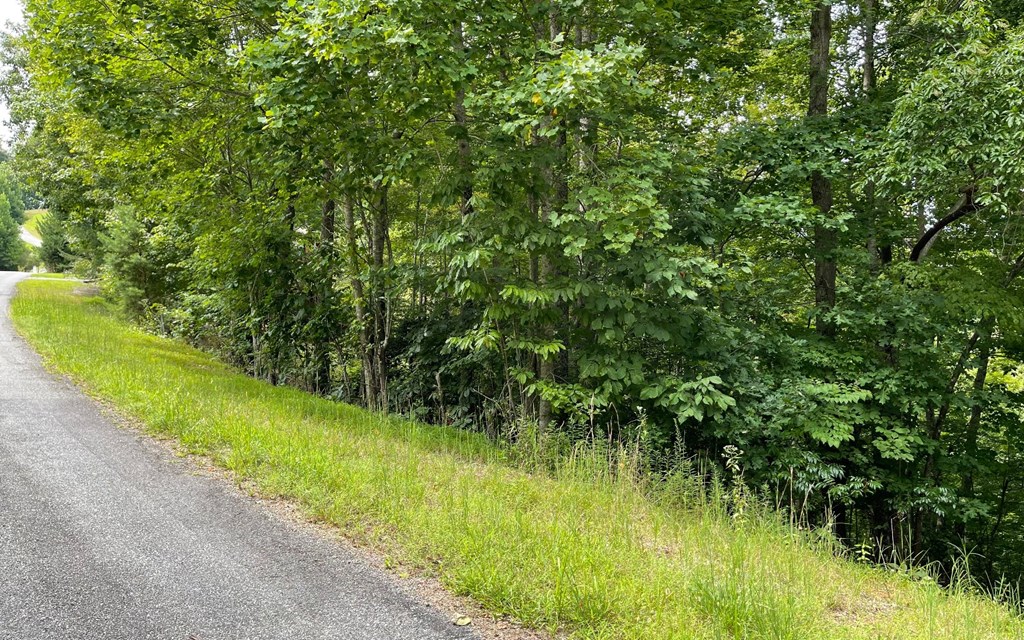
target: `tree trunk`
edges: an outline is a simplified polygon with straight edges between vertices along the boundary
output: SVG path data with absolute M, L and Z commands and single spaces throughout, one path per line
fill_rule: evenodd
M 358 250 L 357 233 L 354 216 L 354 197 L 350 194 L 346 194 L 344 202 L 344 208 L 347 242 L 347 258 L 350 286 L 352 290 L 355 316 L 359 331 L 360 353 L 362 362 L 363 384 L 363 400 L 367 407 L 376 407 L 378 403 L 376 389 L 376 381 L 373 374 L 373 363 L 370 351 L 370 341 L 369 328 L 366 316 L 365 290 L 360 273 Z
M 967 428 L 964 455 L 969 467 L 962 477 L 960 494 L 963 498 L 970 499 L 974 497 L 974 465 L 977 461 L 978 451 L 978 441 L 983 409 L 980 397 L 983 392 L 988 375 L 991 354 L 990 333 L 982 337 L 982 344 L 979 354 L 979 359 L 973 385 L 973 404 Z M 958 533 L 962 539 L 966 532 L 964 522 L 958 526 Z
M 828 113 L 828 100 L 830 81 L 830 51 L 832 27 L 831 5 L 823 1 L 818 3 L 812 14 L 811 33 L 810 94 L 808 113 L 809 118 L 825 118 Z M 815 301 L 819 316 L 817 326 L 820 334 L 831 337 L 835 332 L 834 324 L 824 317 L 834 308 L 836 300 L 836 282 L 837 268 L 834 257 L 837 241 L 837 233 L 823 224 L 817 224 L 814 230 L 815 269 L 814 273 Z M 817 170 L 811 177 L 811 193 L 813 202 L 824 218 L 828 217 L 832 209 L 833 195 L 831 180 Z
M 371 237 L 371 261 L 372 283 L 371 312 L 373 323 L 371 350 L 373 375 L 375 380 L 377 404 L 373 408 L 384 411 L 388 409 L 388 365 L 386 352 L 390 336 L 390 301 L 385 281 L 385 254 L 389 239 L 389 210 L 388 185 L 379 183 L 375 187 L 377 202 L 372 212 Z
M 333 286 L 333 268 L 335 260 L 336 220 L 336 202 L 331 192 L 334 173 L 333 164 L 326 160 L 323 166 L 323 183 L 326 193 L 321 213 L 320 238 L 319 248 L 321 264 L 321 275 L 323 282 L 313 283 L 318 292 L 315 303 L 318 309 L 329 302 L 330 290 Z M 332 351 L 329 340 L 324 340 L 322 334 L 318 343 L 313 345 L 314 361 L 314 393 L 325 394 L 330 391 L 331 381 Z
M 556 161 L 545 169 L 546 192 L 541 200 L 541 223 L 546 227 L 550 227 L 554 213 L 560 210 L 567 200 L 568 187 L 564 177 L 564 172 L 558 170 L 564 152 L 566 137 L 563 129 L 555 138 L 553 145 L 556 152 Z M 558 270 L 551 254 L 552 249 L 548 249 L 540 256 L 540 279 L 543 284 L 551 284 L 558 276 Z M 539 369 L 539 378 L 546 383 L 554 383 L 556 376 L 556 357 L 552 355 L 540 358 Z M 546 431 L 550 425 L 551 417 L 551 406 L 550 401 L 540 398 L 538 420 L 541 431 Z M 546 340 L 554 340 L 556 336 L 556 327 L 550 322 L 546 322 L 542 332 Z
M 863 51 L 864 58 L 862 84 L 862 89 L 865 103 L 871 103 L 876 87 L 876 65 L 875 56 L 877 29 L 877 0 L 861 0 L 861 13 L 863 21 L 864 38 Z M 876 186 L 874 180 L 869 180 L 865 187 L 865 212 L 867 233 L 866 248 L 871 265 L 873 270 L 877 270 L 883 260 L 884 251 L 880 251 L 878 247 L 877 230 L 877 217 Z
M 541 173 L 543 181 L 540 199 L 540 223 L 545 229 L 550 229 L 554 215 L 563 209 L 568 201 L 568 182 L 566 168 L 567 134 L 563 125 L 553 137 L 535 136 L 535 144 L 548 147 L 552 153 L 544 162 Z M 537 39 L 546 39 L 552 43 L 561 36 L 560 19 L 556 9 L 548 5 L 546 25 L 536 24 Z M 559 277 L 558 267 L 553 258 L 556 247 L 543 251 L 539 261 L 539 283 L 549 285 Z M 544 383 L 551 384 L 555 382 L 558 359 L 553 355 L 539 358 L 538 377 Z M 550 401 L 542 397 L 538 401 L 538 424 L 542 432 L 549 428 L 552 417 L 552 409 Z M 555 340 L 557 334 L 555 323 L 546 321 L 540 331 L 547 341 Z
M 458 186 L 460 197 L 460 213 L 463 223 L 473 212 L 472 198 L 474 193 L 472 159 L 467 113 L 465 104 L 466 92 L 464 79 L 457 84 L 453 109 L 453 115 L 456 127 L 456 140 L 458 147 Z M 465 41 L 463 26 L 462 22 L 456 22 L 454 30 L 458 58 L 464 57 L 467 52 Z
M 862 87 L 865 98 L 870 99 L 876 88 L 876 55 L 875 57 L 877 30 L 877 0 L 861 0 L 861 10 L 864 26 L 864 46 L 863 50 L 864 56 Z

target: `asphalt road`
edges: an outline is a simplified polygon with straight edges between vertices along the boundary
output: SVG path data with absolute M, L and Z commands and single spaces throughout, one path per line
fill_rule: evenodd
M 46 372 L 36 354 L 12 330 L 6 309 L 19 274 L 0 273 L 0 638 L 13 640 L 272 639 L 420 640 L 471 637 L 467 631 L 404 592 L 391 577 L 374 568 L 342 546 L 272 514 L 222 480 L 196 473 L 193 465 L 174 456 L 144 436 L 113 425 L 92 402 L 69 383 Z
M 28 231 L 24 227 L 20 227 L 20 237 L 22 241 L 32 246 L 37 248 L 42 246 L 42 241 L 34 236 Z

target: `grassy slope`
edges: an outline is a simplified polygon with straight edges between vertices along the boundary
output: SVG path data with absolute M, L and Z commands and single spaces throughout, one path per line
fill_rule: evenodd
M 537 627 L 567 630 L 577 637 L 656 639 L 721 638 L 1024 638 L 1022 623 L 991 602 L 832 557 L 763 516 L 731 520 L 710 507 L 680 507 L 650 497 L 631 482 L 610 480 L 585 454 L 553 476 L 524 473 L 501 461 L 502 454 L 482 439 L 469 434 L 390 419 L 247 378 L 191 348 L 132 329 L 111 316 L 99 300 L 71 294 L 74 282 L 26 281 L 12 304 L 16 326 L 51 364 L 140 421 L 152 432 L 172 436 L 193 452 L 202 453 L 257 484 L 263 492 L 296 500 L 311 517 L 335 523 L 355 539 L 371 544 L 397 560 L 437 574 L 451 590 L 470 595 L 495 612 L 511 614 Z
M 25 221 L 22 226 L 32 235 L 38 239 L 41 239 L 41 235 L 38 227 L 40 222 L 44 219 L 48 212 L 44 209 L 38 209 L 34 210 L 29 210 L 25 212 Z

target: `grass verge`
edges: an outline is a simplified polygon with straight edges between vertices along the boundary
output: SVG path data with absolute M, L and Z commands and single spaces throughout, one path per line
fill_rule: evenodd
M 78 279 L 64 273 L 46 272 L 32 273 L 32 279 L 53 280 L 70 280 L 77 283 L 81 283 Z
M 529 474 L 506 463 L 502 451 L 473 434 L 385 417 L 251 379 L 182 344 L 148 335 L 119 321 L 98 298 L 74 294 L 76 282 L 32 280 L 23 282 L 11 308 L 15 326 L 51 364 L 156 433 L 176 438 L 189 451 L 207 456 L 258 486 L 263 493 L 293 500 L 312 518 L 335 524 L 351 537 L 436 576 L 453 592 L 471 596 L 496 614 L 508 614 L 538 628 L 563 631 L 577 638 L 665 639 L 758 638 L 788 639 L 825 638 L 1024 638 L 1024 625 L 1008 610 L 965 589 L 941 590 L 936 585 L 844 560 L 762 513 L 730 518 L 711 500 L 685 500 L 688 482 L 655 490 L 609 472 L 605 458 L 593 452 L 568 457 L 554 474 Z
M 34 237 L 41 240 L 41 235 L 39 229 L 39 223 L 48 215 L 48 211 L 44 209 L 27 210 L 24 215 L 25 222 L 22 226 Z

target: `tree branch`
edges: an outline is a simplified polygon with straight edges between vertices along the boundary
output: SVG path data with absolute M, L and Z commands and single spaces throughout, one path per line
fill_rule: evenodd
M 981 208 L 974 200 L 974 186 L 964 191 L 956 204 L 950 209 L 949 213 L 924 233 L 915 245 L 909 258 L 913 262 L 920 262 L 926 256 L 935 237 L 949 225 Z

